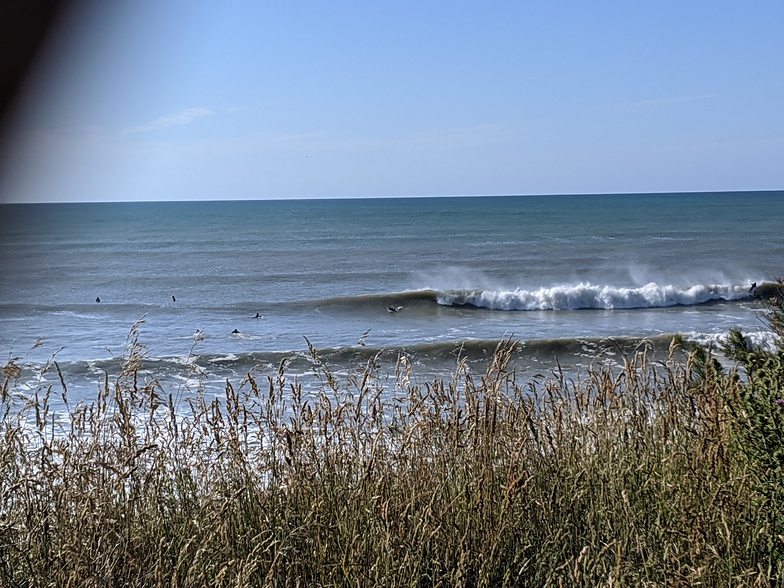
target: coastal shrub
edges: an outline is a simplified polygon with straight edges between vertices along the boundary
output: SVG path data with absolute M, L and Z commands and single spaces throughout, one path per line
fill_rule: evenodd
M 248 373 L 241 382 L 226 382 L 222 396 L 175 396 L 144 371 L 145 351 L 134 328 L 120 373 L 106 377 L 95 398 L 56 414 L 49 409 L 52 395 L 59 394 L 68 406 L 66 381 L 23 397 L 15 387 L 21 368 L 12 360 L 3 368 L 0 461 L 0 586 L 38 586 L 771 586 L 784 581 L 780 552 L 781 528 L 759 508 L 782 511 L 781 496 L 774 479 L 762 480 L 758 453 L 773 447 L 739 416 L 749 413 L 748 387 L 759 397 L 771 374 L 747 382 L 698 360 L 674 341 L 667 360 L 652 364 L 645 346 L 627 357 L 620 369 L 598 365 L 571 379 L 556 364 L 548 377 L 518 374 L 510 362 L 515 342 L 501 341 L 483 373 L 458 358 L 451 379 L 417 382 L 411 360 L 402 354 L 393 366 L 382 364 L 380 355 L 359 356 L 347 377 L 337 378 L 312 345 L 308 345 L 321 386 L 309 390 L 287 375 L 285 361 L 272 373 Z M 760 442 L 759 450 L 745 451 L 742 440 Z
M 773 539 L 771 544 L 772 556 L 775 562 L 781 562 L 784 556 L 784 513 L 781 507 L 784 500 L 784 348 L 781 344 L 781 337 L 784 333 L 784 299 L 777 297 L 770 300 L 766 318 L 771 330 L 779 336 L 776 351 L 767 351 L 753 348 L 740 330 L 733 328 L 724 346 L 724 354 L 738 362 L 742 370 L 743 379 L 737 374 L 731 374 L 725 396 L 733 440 L 733 450 L 742 458 L 750 476 L 754 479 L 759 513 L 769 527 L 779 533 L 778 540 Z

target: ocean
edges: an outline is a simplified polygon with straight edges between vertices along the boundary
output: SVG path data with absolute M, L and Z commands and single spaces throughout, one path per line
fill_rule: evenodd
M 344 375 L 377 355 L 382 371 L 393 379 L 397 358 L 406 356 L 419 382 L 450 376 L 461 357 L 479 375 L 498 342 L 508 338 L 521 343 L 511 366 L 519 379 L 551 374 L 558 362 L 576 375 L 595 362 L 622 362 L 627 353 L 646 344 L 665 354 L 672 334 L 715 346 L 732 327 L 739 327 L 759 345 L 771 344 L 762 318 L 763 304 L 749 287 L 782 277 L 784 192 L 730 193 L 249 201 L 40 204 L 0 204 L 0 352 L 23 368 L 14 386 L 20 395 L 61 383 L 53 362 L 60 368 L 71 401 L 88 400 L 118 372 L 132 326 L 138 324 L 138 339 L 145 347 L 144 372 L 171 392 L 220 394 L 228 380 L 237 386 L 249 372 L 258 378 L 276 377 L 282 361 L 289 379 L 307 382 L 314 372 L 310 344 L 337 375 Z

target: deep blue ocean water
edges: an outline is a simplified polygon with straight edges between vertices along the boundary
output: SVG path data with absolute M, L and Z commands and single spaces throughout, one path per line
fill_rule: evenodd
M 655 338 L 678 333 L 703 342 L 715 341 L 736 325 L 763 344 L 767 333 L 760 319 L 761 302 L 749 293 L 750 286 L 782 277 L 784 192 L 277 201 L 251 201 L 0 205 L 0 352 L 26 366 L 18 387 L 30 390 L 58 379 L 42 369 L 53 356 L 68 380 L 70 394 L 91 396 L 122 355 L 131 326 L 141 318 L 140 339 L 147 347 L 147 369 L 166 384 L 220 390 L 227 378 L 240 380 L 248 371 L 275 371 L 282 358 L 291 358 L 292 373 L 308 373 L 306 336 L 340 371 L 361 352 L 383 350 L 393 366 L 395 356 L 405 352 L 424 378 L 451 370 L 461 343 L 480 355 L 507 336 L 525 343 L 520 372 L 546 369 L 556 358 L 589 364 L 603 337 Z

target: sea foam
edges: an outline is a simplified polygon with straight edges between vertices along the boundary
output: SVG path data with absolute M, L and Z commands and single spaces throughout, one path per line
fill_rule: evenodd
M 584 283 L 531 290 L 518 289 L 511 291 L 487 290 L 455 291 L 440 292 L 437 297 L 438 304 L 450 306 L 461 306 L 465 305 L 494 310 L 530 310 L 631 309 L 697 305 L 718 300 L 739 300 L 749 296 L 747 287 L 735 285 L 700 285 L 682 288 L 671 285 L 659 285 L 653 281 L 643 286 L 633 288 L 597 285 Z

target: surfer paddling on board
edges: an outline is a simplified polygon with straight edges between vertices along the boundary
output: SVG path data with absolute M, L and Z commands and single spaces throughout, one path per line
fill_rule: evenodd
M 390 305 L 386 308 L 389 313 L 396 313 L 400 311 L 404 307 L 400 306 L 397 306 L 397 307 Z

